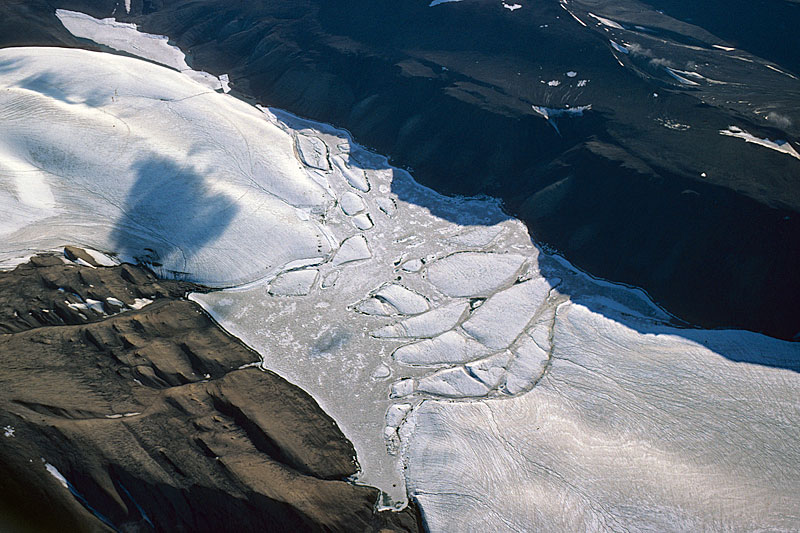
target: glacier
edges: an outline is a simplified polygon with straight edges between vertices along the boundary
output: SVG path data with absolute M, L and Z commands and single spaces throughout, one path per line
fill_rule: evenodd
M 507 216 L 493 199 L 445 197 L 417 184 L 410 174 L 358 145 L 347 132 L 269 107 L 255 107 L 205 86 L 181 72 L 131 58 L 80 50 L 22 48 L 0 50 L 0 210 L 1 260 L 9 267 L 22 256 L 74 243 L 123 260 L 145 262 L 161 275 L 188 279 L 225 289 L 193 296 L 222 326 L 259 352 L 264 366 L 308 391 L 354 444 L 362 470 L 354 481 L 376 485 L 386 493 L 379 506 L 401 507 L 409 496 L 417 501 L 430 531 L 616 530 L 792 528 L 800 519 L 800 345 L 742 331 L 682 329 L 640 290 L 593 278 L 535 245 L 523 223 Z M 369 227 L 355 219 L 368 214 Z

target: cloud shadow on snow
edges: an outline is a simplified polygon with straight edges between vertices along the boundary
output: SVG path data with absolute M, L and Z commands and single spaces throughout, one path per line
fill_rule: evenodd
M 211 191 L 202 175 L 189 166 L 182 166 L 167 158 L 156 156 L 136 162 L 132 169 L 137 176 L 121 209 L 123 214 L 116 222 L 111 235 L 113 247 L 123 258 L 133 258 L 152 267 L 162 275 L 180 278 L 185 274 L 185 267 L 190 258 L 221 235 L 237 214 L 239 208 L 233 200 L 224 194 Z

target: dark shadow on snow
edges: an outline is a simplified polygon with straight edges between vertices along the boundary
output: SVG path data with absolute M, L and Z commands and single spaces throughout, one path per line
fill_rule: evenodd
M 123 214 L 117 222 L 112 233 L 112 240 L 115 251 L 155 268 L 159 272 L 171 277 L 184 278 L 184 271 L 176 269 L 165 270 L 160 268 L 167 258 L 174 264 L 185 264 L 187 260 L 221 235 L 237 214 L 239 208 L 226 194 L 210 191 L 204 177 L 193 168 L 179 165 L 165 157 L 151 157 L 135 163 L 136 180 L 129 191 L 125 203 L 122 207 Z

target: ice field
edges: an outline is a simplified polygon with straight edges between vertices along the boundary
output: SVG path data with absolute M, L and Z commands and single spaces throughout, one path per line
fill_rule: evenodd
M 417 500 L 431 531 L 793 529 L 800 520 L 800 345 L 742 331 L 708 331 L 673 327 L 672 317 L 636 289 L 597 280 L 538 248 L 522 223 L 505 215 L 496 201 L 484 198 L 447 198 L 417 184 L 409 173 L 357 145 L 346 132 L 271 108 L 258 108 L 197 82 L 186 73 L 127 57 L 88 51 L 47 48 L 0 49 L 0 259 L 9 267 L 30 254 L 72 243 L 150 265 L 156 272 L 225 289 L 193 296 L 221 325 L 259 352 L 266 367 L 308 391 L 354 443 L 362 470 L 356 481 L 379 486 L 386 494 L 381 506 L 402 506 L 407 495 Z

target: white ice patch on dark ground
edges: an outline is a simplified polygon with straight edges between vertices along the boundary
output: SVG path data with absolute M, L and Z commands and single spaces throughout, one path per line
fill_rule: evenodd
M 620 29 L 620 30 L 624 29 L 623 26 L 616 22 L 607 18 L 602 17 L 589 12 L 587 15 L 595 19 L 604 26 L 615 29 Z
M 586 111 L 591 110 L 592 107 L 590 103 L 589 105 L 585 105 L 563 108 L 552 108 L 541 106 L 532 105 L 533 111 L 548 121 L 558 134 L 561 135 L 555 119 L 561 117 L 571 118 L 578 117 L 582 117 Z M 577 83 L 579 87 L 585 86 L 585 80 L 581 80 Z
M 610 43 L 614 49 L 621 53 L 626 54 L 626 55 L 630 53 L 627 47 L 618 43 L 614 40 L 610 40 Z
M 45 468 L 50 475 L 54 478 L 65 488 L 69 489 L 69 484 L 65 477 L 61 474 L 55 466 L 45 461 Z
M 193 296 L 223 327 L 259 351 L 266 367 L 308 391 L 354 443 L 363 470 L 357 478 L 388 493 L 387 505 L 403 504 L 407 489 L 420 504 L 431 531 L 481 531 L 634 529 L 645 522 L 659 529 L 790 529 L 796 522 L 800 429 L 800 379 L 795 371 L 730 361 L 764 356 L 787 362 L 800 358 L 799 345 L 740 331 L 679 330 L 666 325 L 670 318 L 641 291 L 593 278 L 534 246 L 523 223 L 505 216 L 495 200 L 445 197 L 417 184 L 408 173 L 358 146 L 346 132 L 271 108 L 257 109 L 215 91 L 179 101 L 188 92 L 186 76 L 149 64 L 130 66 L 131 59 L 86 52 L 24 49 L 0 51 L 1 58 L 19 61 L 23 78 L 12 69 L 0 75 L 3 103 L 4 128 L 0 146 L 21 161 L 28 156 L 18 138 L 60 148 L 70 162 L 44 160 L 67 177 L 50 182 L 55 208 L 30 207 L 16 197 L 16 182 L 6 179 L 0 187 L 4 210 L 29 209 L 15 231 L 3 236 L 2 255 L 8 258 L 27 246 L 48 247 L 84 230 L 100 250 L 112 250 L 103 225 L 121 215 L 93 196 L 99 191 L 121 203 L 137 178 L 127 152 L 146 150 L 197 169 L 201 183 L 246 218 L 234 217 L 213 242 L 203 243 L 182 266 L 189 280 L 224 279 L 236 288 Z M 128 230 L 142 238 L 168 234 L 166 205 Z M 360 231 L 342 207 L 347 192 L 359 196 L 375 227 Z M 68 98 L 56 99 L 21 85 L 21 80 L 43 72 L 56 72 L 44 87 L 58 87 Z M 150 137 L 108 134 L 133 123 Z M 202 148 L 194 149 L 169 135 L 176 128 Z M 212 131 L 220 152 L 205 146 L 205 131 Z M 116 184 L 98 170 L 112 162 Z M 62 235 L 49 233 L 54 220 L 67 225 Z M 331 168 L 307 151 L 328 154 Z M 295 140 L 300 133 L 313 141 L 308 146 Z
M 7 425 L 2 428 L 3 430 L 4 437 L 9 438 L 14 437 L 15 432 L 15 428 L 9 425 Z
M 773 140 L 766 138 L 759 138 L 735 126 L 730 126 L 728 129 L 720 130 L 720 134 L 728 136 L 742 139 L 749 143 L 755 144 L 772 150 L 786 154 L 800 160 L 800 154 L 794 146 L 789 141 L 783 140 Z
M 665 66 L 664 68 L 667 73 L 672 77 L 683 85 L 696 86 L 700 84 L 695 81 L 688 79 L 687 73 Z

